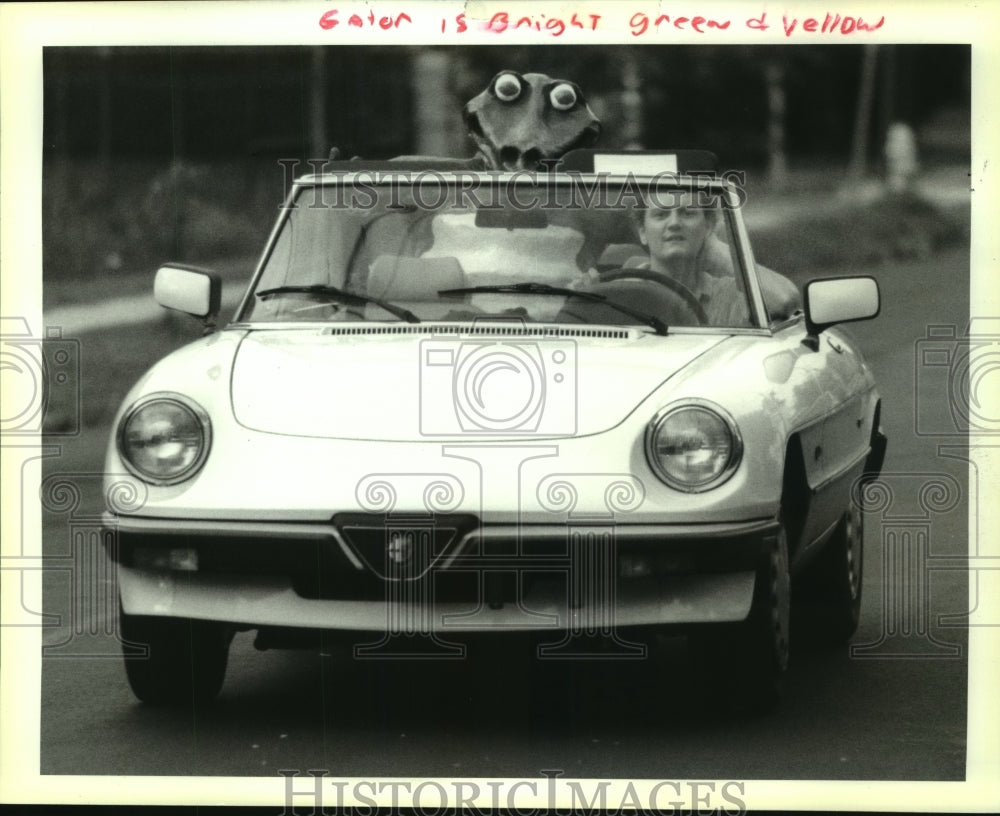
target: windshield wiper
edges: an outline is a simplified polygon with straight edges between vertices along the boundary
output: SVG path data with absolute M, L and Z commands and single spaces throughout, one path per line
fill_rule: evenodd
M 348 292 L 333 286 L 324 284 L 313 284 L 311 285 L 287 285 L 261 290 L 256 293 L 256 297 L 261 298 L 273 295 L 296 293 L 312 294 L 339 301 L 349 305 L 361 305 L 372 304 L 409 323 L 421 323 L 420 319 L 409 310 L 374 297 Z
M 554 286 L 536 282 L 522 282 L 513 284 L 487 285 L 441 290 L 437 291 L 439 296 L 455 296 L 482 293 L 549 295 L 570 297 L 603 303 L 651 327 L 658 335 L 667 336 L 668 326 L 661 320 L 655 316 L 642 312 L 608 299 L 603 295 L 586 291 Z

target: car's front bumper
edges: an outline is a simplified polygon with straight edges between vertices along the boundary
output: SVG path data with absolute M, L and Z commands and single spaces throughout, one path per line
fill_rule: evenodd
M 473 517 L 338 517 L 327 524 L 163 519 L 105 514 L 110 556 L 117 562 L 123 608 L 130 614 L 185 617 L 224 621 L 243 626 L 390 632 L 460 633 L 499 630 L 552 630 L 605 633 L 618 627 L 722 623 L 743 620 L 749 612 L 762 545 L 777 533 L 775 520 L 677 525 L 613 524 L 597 519 L 570 524 L 479 525 Z

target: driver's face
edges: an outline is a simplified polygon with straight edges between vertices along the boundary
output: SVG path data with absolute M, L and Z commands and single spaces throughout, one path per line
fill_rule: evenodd
M 649 250 L 651 259 L 667 264 L 694 257 L 701 249 L 714 224 L 706 209 L 693 207 L 692 193 L 678 193 L 673 196 L 669 206 L 650 206 L 644 212 L 643 222 L 639 229 L 640 240 Z

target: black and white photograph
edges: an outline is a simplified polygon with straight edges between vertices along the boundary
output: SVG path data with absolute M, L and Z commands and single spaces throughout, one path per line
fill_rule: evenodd
M 996 672 L 1000 619 L 995 510 L 1000 344 L 994 167 L 995 15 L 966 4 L 669 3 L 379 2 L 3 5 L 2 14 L 2 551 L 2 802 L 269 806 L 268 812 L 331 812 L 344 806 L 514 812 L 826 810 L 995 811 L 1000 805 Z

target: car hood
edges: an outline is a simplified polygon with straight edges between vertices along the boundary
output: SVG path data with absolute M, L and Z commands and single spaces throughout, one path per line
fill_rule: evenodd
M 485 330 L 452 334 L 427 326 L 396 326 L 375 328 L 272 329 L 248 332 L 237 350 L 232 369 L 231 396 L 234 417 L 243 426 L 258 431 L 308 437 L 392 441 L 553 438 L 600 433 L 621 423 L 644 399 L 677 372 L 726 338 L 720 335 L 682 334 L 661 337 L 637 330 L 602 328 L 539 327 L 516 333 Z

